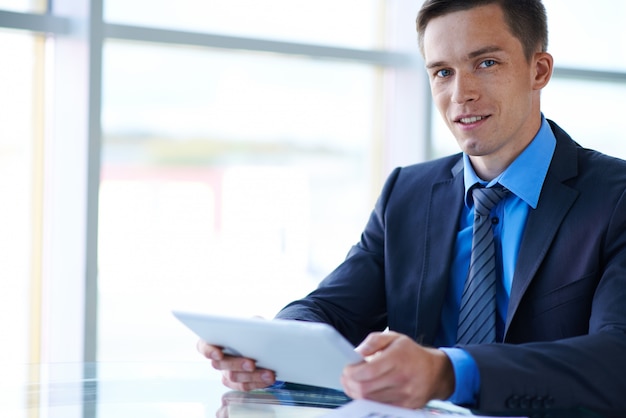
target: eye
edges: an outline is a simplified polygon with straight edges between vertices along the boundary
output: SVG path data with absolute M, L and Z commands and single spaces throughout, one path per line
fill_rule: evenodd
M 442 70 L 438 70 L 435 74 L 437 77 L 444 78 L 448 77 L 452 74 L 451 70 L 447 69 L 440 69 Z
M 488 59 L 481 62 L 479 67 L 483 68 L 487 68 L 495 65 L 496 63 L 496 61 L 492 59 Z

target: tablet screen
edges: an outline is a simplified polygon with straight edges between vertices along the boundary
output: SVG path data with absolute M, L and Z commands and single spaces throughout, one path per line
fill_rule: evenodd
M 172 313 L 200 338 L 210 344 L 225 348 L 225 352 L 254 359 L 259 367 L 266 368 L 275 371 L 277 380 L 342 390 L 340 379 L 343 368 L 347 365 L 363 361 L 362 357 L 354 351 L 354 347 L 340 334 L 328 324 L 279 319 L 267 320 L 255 318 L 242 318 L 176 310 Z

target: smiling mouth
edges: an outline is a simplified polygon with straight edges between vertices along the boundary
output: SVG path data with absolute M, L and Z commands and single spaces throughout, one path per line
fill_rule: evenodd
M 456 120 L 457 123 L 460 123 L 466 125 L 472 124 L 486 119 L 490 116 L 472 116 L 470 117 L 463 117 Z

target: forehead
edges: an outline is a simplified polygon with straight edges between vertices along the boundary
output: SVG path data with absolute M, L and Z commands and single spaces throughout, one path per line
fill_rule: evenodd
M 432 19 L 425 28 L 423 37 L 424 57 L 427 64 L 433 61 L 448 60 L 453 58 L 466 57 L 475 51 L 481 50 L 487 47 L 497 47 L 506 52 L 523 54 L 521 43 L 510 31 L 501 8 L 496 3 L 472 8 L 467 10 L 452 12 Z

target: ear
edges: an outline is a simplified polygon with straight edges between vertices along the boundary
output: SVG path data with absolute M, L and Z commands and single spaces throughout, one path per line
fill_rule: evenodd
M 553 67 L 553 58 L 550 53 L 544 52 L 538 52 L 533 55 L 532 62 L 533 73 L 531 74 L 533 78 L 531 80 L 533 89 L 540 90 L 547 85 L 551 78 Z

